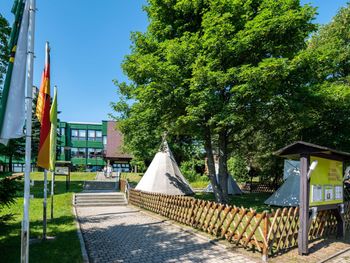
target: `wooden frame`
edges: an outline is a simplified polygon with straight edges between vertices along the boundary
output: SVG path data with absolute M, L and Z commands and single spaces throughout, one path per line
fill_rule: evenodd
M 300 217 L 300 221 L 298 237 L 298 251 L 299 255 L 307 255 L 309 252 L 308 247 L 310 224 L 311 226 L 310 203 L 310 181 L 307 176 L 309 171 L 310 161 L 310 156 L 320 157 L 326 159 L 340 161 L 343 163 L 343 170 L 344 168 L 344 160 L 350 160 L 350 153 L 342 152 L 326 147 L 300 141 L 299 141 L 285 147 L 277 151 L 276 154 L 283 157 L 287 157 L 293 159 L 300 158 L 300 168 L 301 172 L 300 177 L 300 195 L 299 199 Z M 345 222 L 344 215 L 340 212 L 339 204 L 331 205 L 324 205 L 316 206 L 318 211 L 324 211 L 331 210 L 335 211 L 335 217 L 337 221 L 337 237 L 344 237 L 345 233 Z

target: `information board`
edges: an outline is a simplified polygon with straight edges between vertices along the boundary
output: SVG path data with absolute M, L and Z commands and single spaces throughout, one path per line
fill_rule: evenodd
M 315 206 L 331 204 L 337 204 L 343 202 L 343 163 L 340 161 L 333 160 L 312 156 L 310 156 L 310 163 L 317 161 L 318 163 L 314 171 L 312 172 L 310 180 L 310 206 Z
M 69 175 L 69 167 L 58 166 L 60 167 L 55 167 L 55 174 L 58 175 Z

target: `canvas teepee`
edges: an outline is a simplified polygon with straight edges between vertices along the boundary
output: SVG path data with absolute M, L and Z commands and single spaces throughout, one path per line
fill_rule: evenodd
M 147 192 L 159 193 L 171 195 L 190 195 L 194 194 L 194 192 L 187 181 L 181 173 L 172 153 L 166 141 L 164 141 L 158 153 L 156 154 L 147 170 L 140 181 L 137 185 L 135 189 Z
M 228 183 L 228 193 L 229 195 L 233 195 L 242 194 L 242 192 L 238 185 L 231 175 L 228 175 L 228 179 L 227 177 Z M 218 177 L 218 173 L 219 167 L 218 159 L 216 156 L 215 161 L 215 165 L 216 179 L 218 183 L 219 181 Z M 213 192 L 213 189 L 211 183 L 209 183 L 207 187 L 206 187 L 204 191 L 207 192 Z
M 228 175 L 228 193 L 229 195 L 233 195 L 242 194 L 242 192 L 235 180 L 233 179 L 231 175 Z M 209 185 L 206 187 L 205 192 L 213 192 L 212 186 L 210 182 Z M 216 175 L 216 178 L 218 182 L 218 175 Z
M 299 168 L 300 166 L 300 162 L 296 161 L 285 160 L 284 167 L 284 177 L 285 181 L 264 203 L 269 205 L 278 206 L 299 206 L 300 182 L 300 172 Z
M 279 189 L 276 190 L 264 203 L 269 205 L 278 206 L 295 206 L 293 207 L 299 206 L 300 181 L 300 176 L 298 175 L 290 175 L 286 180 Z

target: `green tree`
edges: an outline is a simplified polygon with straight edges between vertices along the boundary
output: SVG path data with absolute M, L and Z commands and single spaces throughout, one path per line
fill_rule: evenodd
M 350 142 L 348 138 L 348 132 L 350 128 L 349 118 L 350 114 L 350 27 L 350 4 L 346 4 L 348 5 L 340 10 L 330 23 L 320 28 L 319 32 L 312 37 L 305 52 L 302 55 L 306 65 L 305 69 L 313 73 L 310 75 L 309 84 L 313 92 L 313 100 L 309 102 L 311 106 L 308 115 L 308 119 L 309 126 L 305 127 L 302 133 L 304 139 L 312 142 L 347 151 L 350 151 Z
M 6 73 L 7 63 L 9 58 L 9 54 L 8 41 L 11 29 L 7 20 L 0 14 L 0 87 L 1 87 L 3 83 L 4 75 Z
M 131 81 L 131 84 L 119 83 L 119 92 L 125 99 L 115 105 L 115 109 L 120 110 L 121 128 L 126 137 L 126 142 L 134 148 L 140 149 L 155 138 L 159 139 L 161 133 L 166 129 L 170 135 L 186 136 L 203 145 L 207 159 L 209 176 L 217 201 L 224 202 L 228 201 L 227 186 L 227 162 L 229 155 L 239 149 L 237 143 L 244 137 L 249 138 L 249 131 L 264 130 L 257 125 L 270 120 L 269 110 L 275 114 L 279 108 L 285 110 L 289 108 L 288 98 L 302 93 L 302 86 L 298 85 L 294 60 L 300 50 L 305 47 L 305 40 L 315 28 L 312 20 L 316 11 L 308 5 L 301 6 L 298 0 L 285 0 L 281 1 L 265 0 L 150 0 L 146 9 L 150 23 L 146 33 L 133 33 L 132 38 L 133 44 L 131 54 L 126 57 L 122 67 Z M 214 163 L 214 155 L 219 155 L 219 175 L 220 187 L 216 181 Z M 134 103 L 129 108 L 127 99 L 132 99 Z M 278 119 L 284 121 L 283 116 Z

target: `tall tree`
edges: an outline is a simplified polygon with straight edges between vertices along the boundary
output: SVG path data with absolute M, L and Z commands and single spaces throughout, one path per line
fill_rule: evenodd
M 350 151 L 350 142 L 348 138 L 348 132 L 350 129 L 350 123 L 349 119 L 350 113 L 350 13 L 350 2 L 345 7 L 341 8 L 337 14 L 330 23 L 322 27 L 311 39 L 306 50 L 302 55 L 304 60 L 312 74 L 309 80 L 309 85 L 313 91 L 313 99 L 310 103 L 309 120 L 310 125 L 303 130 L 303 136 L 306 140 L 343 150 Z
M 0 14 L 0 87 L 2 87 L 3 79 L 6 72 L 7 62 L 9 58 L 9 56 L 8 39 L 11 31 L 11 29 L 7 20 Z
M 309 6 L 301 6 L 298 0 L 164 0 L 148 0 L 149 4 L 146 8 L 150 23 L 146 33 L 133 33 L 132 38 L 133 44 L 131 54 L 127 56 L 122 66 L 131 81 L 129 85 L 121 83 L 118 90 L 125 98 L 135 100 L 130 108 L 124 102 L 115 108 L 123 109 L 121 128 L 126 135 L 126 142 L 137 147 L 134 141 L 142 141 L 153 133 L 159 134 L 159 130 L 166 129 L 171 134 L 182 134 L 202 143 L 206 153 L 209 176 L 217 202 L 224 202 L 228 201 L 227 184 L 227 160 L 230 153 L 234 150 L 242 135 L 248 128 L 257 130 L 261 114 L 265 120 L 270 120 L 266 109 L 282 107 L 287 102 L 286 97 L 299 93 L 299 85 L 290 85 L 290 81 L 295 78 L 296 70 L 293 70 L 293 61 L 299 51 L 305 47 L 305 40 L 315 27 L 312 21 L 316 11 Z M 219 185 L 216 180 L 214 161 L 215 154 L 219 156 Z

